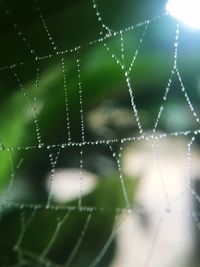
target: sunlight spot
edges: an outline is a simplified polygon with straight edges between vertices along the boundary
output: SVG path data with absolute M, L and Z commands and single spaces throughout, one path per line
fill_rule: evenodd
M 195 29 L 200 29 L 200 17 L 199 13 L 200 9 L 200 1 L 198 0 L 169 0 L 166 6 L 166 8 L 170 15 L 171 15 L 181 21 L 188 26 Z

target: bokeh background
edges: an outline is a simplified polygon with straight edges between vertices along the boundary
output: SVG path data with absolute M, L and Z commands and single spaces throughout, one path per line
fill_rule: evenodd
M 174 75 L 167 99 L 164 103 L 164 109 L 158 123 L 156 135 L 161 135 L 160 139 L 150 138 L 162 103 L 164 94 L 174 65 L 174 55 L 177 21 L 165 12 L 165 0 L 141 0 L 98 0 L 96 10 L 91 0 L 55 1 L 8 0 L 0 2 L 0 192 L 0 266 L 103 266 L 167 266 L 193 267 L 198 263 L 199 192 L 199 124 L 195 119 L 177 76 Z M 181 24 L 178 48 L 178 67 L 190 101 L 198 116 L 200 93 L 200 32 L 192 30 Z M 122 57 L 121 37 L 123 34 L 124 66 L 128 68 L 138 48 L 138 53 L 130 74 L 130 79 L 137 109 L 144 132 L 142 140 L 131 104 L 129 92 L 123 71 L 114 59 Z M 190 156 L 187 148 L 192 136 L 195 136 L 193 156 L 191 160 L 190 190 L 186 189 Z M 167 215 L 163 235 L 159 236 L 159 226 Z M 142 43 L 140 43 L 148 19 L 150 22 Z M 167 206 L 163 198 L 163 194 L 168 201 Z M 84 137 L 82 126 L 84 121 Z

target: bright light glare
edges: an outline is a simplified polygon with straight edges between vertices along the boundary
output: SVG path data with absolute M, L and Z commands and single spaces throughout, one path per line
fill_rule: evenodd
M 200 0 L 169 0 L 166 6 L 167 11 L 173 16 L 184 23 L 185 24 L 195 29 L 200 29 Z
M 80 195 L 80 189 L 81 191 L 82 196 L 83 196 L 91 192 L 95 187 L 97 183 L 97 177 L 93 174 L 85 170 L 82 170 L 82 176 L 83 180 L 81 185 L 80 182 L 80 170 L 78 169 L 57 169 L 54 174 L 54 180 L 52 184 L 52 178 L 50 173 L 48 177 L 46 186 L 49 193 L 51 192 L 51 196 L 54 201 L 58 203 L 65 203 L 73 200 L 78 198 Z

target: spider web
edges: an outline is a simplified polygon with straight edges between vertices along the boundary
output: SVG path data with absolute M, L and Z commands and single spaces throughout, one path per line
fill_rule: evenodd
M 172 208 L 188 191 L 199 204 L 200 198 L 193 185 L 192 172 L 192 154 L 195 141 L 198 140 L 200 119 L 186 88 L 178 65 L 179 55 L 180 26 L 178 21 L 173 33 L 173 42 L 172 62 L 168 76 L 168 80 L 165 88 L 160 88 L 163 93 L 156 115 L 153 119 L 153 126 L 150 131 L 145 131 L 137 104 L 136 89 L 134 74 L 135 67 L 150 29 L 152 25 L 157 25 L 164 19 L 170 17 L 166 13 L 144 20 L 138 23 L 116 31 L 110 28 L 106 23 L 96 0 L 90 2 L 100 29 L 99 38 L 66 50 L 60 50 L 55 38 L 49 26 L 39 2 L 34 0 L 34 8 L 42 31 L 48 39 L 52 53 L 39 56 L 26 35 L 5 3 L 2 4 L 4 14 L 20 40 L 31 56 L 30 60 L 11 64 L 0 67 L 2 74 L 7 73 L 15 82 L 19 92 L 18 98 L 26 103 L 26 109 L 19 108 L 22 117 L 28 109 L 28 116 L 32 121 L 33 143 L 22 145 L 11 145 L 2 138 L 0 149 L 4 160 L 10 164 L 10 179 L 1 202 L 2 224 L 1 228 L 9 227 L 11 247 L 5 239 L 3 243 L 11 250 L 1 248 L 1 259 L 3 266 L 87 266 L 91 267 L 100 266 L 108 266 L 107 258 L 111 253 L 112 245 L 124 223 L 135 214 L 145 214 L 145 209 L 135 206 L 129 193 L 127 178 L 122 167 L 124 148 L 134 143 L 149 143 L 151 150 L 151 156 L 155 164 L 162 194 L 166 202 L 165 209 L 150 211 L 159 217 L 155 231 L 148 249 L 147 255 L 143 254 L 143 262 L 140 266 L 151 266 L 155 256 L 154 251 L 158 242 L 162 226 L 167 216 L 178 216 L 182 214 L 192 219 L 199 228 L 199 219 L 198 212 L 187 210 L 180 211 Z M 97 47 L 103 50 L 118 70 L 124 83 L 124 87 L 129 97 L 129 103 L 132 119 L 135 123 L 135 135 L 108 139 L 88 140 L 87 135 L 87 124 L 85 108 L 85 102 L 89 94 L 84 90 L 87 84 L 83 82 L 84 70 L 82 66 L 85 51 Z M 115 163 L 118 183 L 124 206 L 115 205 L 110 209 L 109 202 L 100 206 L 92 201 L 86 201 L 83 194 L 85 159 L 89 150 L 93 151 L 102 146 L 112 158 Z M 57 130 L 64 132 L 65 137 L 64 142 L 57 140 L 52 144 L 53 137 L 46 141 L 40 122 L 40 97 L 36 93 L 44 91 L 42 96 L 44 99 L 47 85 L 42 80 L 42 63 L 45 68 L 55 60 L 59 65 L 59 73 L 63 90 L 61 94 L 63 102 L 65 120 L 62 128 Z M 185 174 L 186 180 L 184 191 L 172 199 L 167 188 L 167 181 L 163 177 L 158 150 L 159 142 L 172 138 L 176 139 L 182 137 L 187 138 L 186 153 L 187 170 Z M 39 202 L 26 200 L 21 201 L 12 197 L 19 171 L 34 158 L 35 162 L 31 168 L 33 173 L 36 165 L 40 164 L 37 158 L 45 158 L 45 164 L 49 166 L 50 186 L 47 198 L 43 199 Z M 57 169 L 61 168 L 64 158 L 69 156 L 72 151 L 76 151 L 76 159 L 80 172 L 79 182 L 80 186 L 78 200 L 69 204 L 56 204 L 52 198 L 54 181 Z M 196 124 L 196 129 L 170 132 L 159 132 L 159 126 L 168 102 L 174 81 L 178 84 L 179 94 L 184 100 L 187 105 Z M 129 62 L 126 58 L 126 35 L 139 31 L 139 36 Z M 78 105 L 76 111 L 72 111 L 72 105 L 70 101 L 71 93 L 70 88 L 72 76 L 76 74 L 76 88 L 74 105 Z M 29 65 L 34 75 L 34 86 L 29 89 L 25 86 L 24 77 Z M 79 118 L 79 127 L 81 140 L 74 140 L 75 130 L 71 122 L 76 114 Z M 95 252 L 86 260 L 82 260 L 83 252 L 87 252 L 89 240 L 92 244 L 89 248 L 96 247 Z M 16 220 L 13 225 L 9 217 L 3 222 L 4 215 L 14 210 L 16 214 Z M 54 248 L 58 242 L 63 243 L 65 252 L 60 254 Z M 68 58 L 73 59 L 73 74 L 69 75 Z M 109 43 L 113 40 L 117 40 L 119 45 L 116 51 Z M 98 221 L 105 225 L 105 234 L 101 229 Z M 104 237 L 102 243 L 97 240 L 102 233 Z M 92 228 L 93 240 L 87 234 Z M 10 263 L 8 258 L 14 254 L 14 261 Z M 109 213 L 111 218 L 109 223 L 105 218 Z M 17 234 L 11 230 L 14 225 L 17 230 Z M 29 179 L 30 172 L 27 172 L 25 179 Z M 55 94 L 51 94 L 53 98 L 48 100 L 54 101 Z M 95 164 L 91 158 L 90 166 Z M 35 184 L 41 184 L 37 178 Z M 107 198 L 102 192 L 101 198 Z M 136 266 L 133 257 L 132 266 Z M 66 254 L 65 260 L 61 254 Z M 42 238 L 43 232 L 47 237 Z M 74 226 L 75 232 L 71 231 Z M 41 234 L 37 233 L 40 228 Z

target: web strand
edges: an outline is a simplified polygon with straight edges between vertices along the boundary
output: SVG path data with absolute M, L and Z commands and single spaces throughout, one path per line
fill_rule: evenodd
M 148 215 L 160 217 L 157 224 L 147 255 L 144 259 L 144 267 L 148 267 L 152 265 L 165 217 L 170 216 L 172 212 L 177 215 L 183 215 L 192 219 L 199 231 L 200 214 L 194 210 L 181 210 L 171 209 L 189 192 L 199 204 L 200 197 L 193 186 L 192 173 L 192 150 L 200 133 L 200 128 L 193 130 L 171 132 L 167 133 L 158 131 L 159 125 L 169 97 L 174 77 L 178 80 L 180 88 L 180 95 L 184 96 L 186 104 L 198 126 L 200 122 L 198 113 L 184 84 L 184 78 L 179 69 L 179 59 L 180 25 L 177 21 L 173 44 L 172 65 L 167 77 L 169 77 L 153 127 L 150 131 L 145 131 L 137 104 L 134 74 L 134 67 L 139 58 L 146 35 L 152 23 L 157 21 L 168 15 L 165 13 L 118 30 L 113 30 L 107 23 L 97 1 L 93 0 L 91 2 L 96 19 L 100 26 L 98 38 L 65 50 L 59 50 L 56 40 L 48 25 L 48 19 L 44 16 L 43 11 L 39 4 L 38 0 L 33 0 L 40 24 L 46 35 L 53 52 L 42 56 L 38 56 L 27 37 L 15 19 L 5 3 L 2 4 L 4 11 L 14 30 L 32 58 L 28 62 L 22 61 L 0 67 L 0 71 L 11 70 L 14 74 L 17 84 L 28 107 L 31 111 L 34 123 L 37 145 L 31 145 L 11 146 L 1 141 L 0 146 L 0 152 L 7 151 L 9 155 L 10 178 L 6 192 L 6 199 L 0 203 L 0 210 L 7 209 L 15 209 L 19 212 L 20 220 L 20 232 L 13 248 L 17 254 L 18 266 L 39 264 L 51 267 L 71 267 L 74 260 L 83 245 L 83 241 L 87 238 L 87 234 L 92 226 L 91 221 L 95 216 L 95 212 L 105 213 L 109 208 L 105 206 L 85 206 L 83 199 L 85 157 L 88 148 L 96 149 L 102 147 L 111 151 L 113 161 L 116 165 L 122 195 L 125 203 L 124 207 L 113 206 L 112 210 L 115 214 L 113 222 L 114 226 L 109 236 L 100 250 L 89 265 L 89 267 L 96 267 L 103 259 L 124 222 L 126 218 L 135 214 L 139 215 L 146 214 L 145 208 L 138 208 L 131 203 L 128 191 L 126 187 L 126 181 L 123 171 L 122 160 L 124 147 L 134 142 L 142 143 L 147 141 L 151 146 L 151 154 L 166 203 L 164 208 L 148 210 Z M 137 132 L 139 129 L 139 134 L 133 134 L 129 137 L 113 138 L 114 139 L 86 140 L 86 134 L 85 101 L 84 97 L 87 89 L 83 80 L 83 66 L 80 54 L 84 48 L 92 48 L 97 43 L 119 68 L 122 73 L 126 86 L 131 111 L 136 122 Z M 37 101 L 25 87 L 19 74 L 22 66 L 28 66 L 33 63 L 35 67 L 34 86 L 42 90 L 41 75 L 41 63 L 51 59 L 58 59 L 63 88 L 63 104 L 65 111 L 65 127 L 64 132 L 66 139 L 64 143 L 58 143 L 46 144 L 41 133 Z M 25 163 L 24 157 L 20 157 L 14 167 L 13 153 L 43 151 L 48 151 L 50 186 L 46 202 L 37 204 L 12 200 L 11 194 L 18 172 Z M 177 138 L 181 137 L 188 138 L 187 147 L 187 159 L 186 188 L 172 199 L 170 199 L 162 172 L 157 145 L 159 140 L 164 140 L 172 137 Z M 69 204 L 55 204 L 52 199 L 52 194 L 56 169 L 62 153 L 69 148 L 78 148 L 79 154 L 79 194 L 75 203 Z M 64 212 L 64 216 L 55 215 L 56 225 L 45 247 L 39 255 L 22 246 L 27 232 L 35 217 L 48 209 L 51 213 Z M 70 216 L 73 211 L 84 213 L 86 218 L 81 228 L 77 239 L 64 265 L 52 261 L 48 258 L 55 245 L 63 227 L 67 224 Z M 71 95 L 69 95 L 69 72 L 66 58 L 69 54 L 75 61 L 76 77 L 79 106 L 78 110 L 81 130 L 80 135 L 82 139 L 78 142 L 73 141 L 72 128 L 72 122 L 70 106 Z M 134 31 L 138 28 L 142 30 L 138 43 L 134 52 L 130 57 L 130 64 L 126 63 L 127 56 L 125 42 L 125 33 Z M 110 41 L 119 40 L 119 55 L 114 54 Z M 118 149 L 114 149 L 116 144 Z M 121 220 L 125 213 L 125 218 Z

